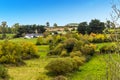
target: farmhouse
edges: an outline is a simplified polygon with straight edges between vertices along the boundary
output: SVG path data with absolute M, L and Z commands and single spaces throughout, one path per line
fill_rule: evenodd
M 31 34 L 26 34 L 24 37 L 24 38 L 29 39 L 37 37 L 43 36 L 43 34 L 37 34 L 33 33 Z

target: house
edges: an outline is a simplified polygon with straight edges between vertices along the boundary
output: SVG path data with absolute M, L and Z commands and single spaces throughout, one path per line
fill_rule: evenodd
M 24 38 L 27 39 L 28 39 L 39 37 L 44 35 L 42 34 L 38 34 L 32 33 L 30 34 L 25 34 Z

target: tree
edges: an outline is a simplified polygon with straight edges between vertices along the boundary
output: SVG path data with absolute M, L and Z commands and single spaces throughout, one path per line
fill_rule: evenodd
M 57 23 L 53 23 L 55 24 L 52 26 L 57 27 L 58 26 Z
M 48 22 L 46 22 L 46 26 L 49 27 L 50 25 L 50 23 Z
M 79 33 L 85 34 L 89 32 L 88 30 L 88 26 L 87 22 L 83 22 L 79 24 L 78 29 L 77 29 Z
M 92 20 L 91 21 L 89 24 L 90 32 L 97 33 L 102 33 L 105 28 L 105 26 L 104 22 L 100 22 L 100 20 L 96 19 Z
M 20 27 L 19 23 L 15 23 L 12 27 L 12 31 L 13 33 L 17 33 L 18 28 Z
M 37 34 L 42 33 L 46 32 L 45 31 L 45 26 L 41 25 L 37 25 L 33 24 L 35 25 L 19 25 L 19 29 L 18 27 L 16 37 L 23 37 L 25 33 L 26 34 L 33 33 L 39 33 Z
M 109 28 L 111 27 L 111 22 L 112 21 L 108 20 L 106 22 L 106 27 Z
M 6 37 L 6 31 L 7 23 L 8 22 L 4 21 L 2 23 L 2 39 L 5 39 Z

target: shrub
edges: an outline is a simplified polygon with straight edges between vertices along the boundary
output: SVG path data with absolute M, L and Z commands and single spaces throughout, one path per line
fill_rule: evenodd
M 91 55 L 92 56 L 95 52 L 95 50 L 96 46 L 92 44 L 87 44 L 83 46 L 82 45 L 81 50 L 82 54 L 87 55 Z
M 38 50 L 37 45 L 36 47 L 33 43 L 27 42 L 23 42 L 21 43 L 22 49 L 22 59 L 27 59 L 34 58 L 38 58 L 39 57 Z
M 73 51 L 77 51 L 81 49 L 81 45 L 82 46 L 85 44 L 84 41 L 80 40 L 78 41 L 77 41 L 73 49 Z
M 19 44 L 8 41 L 4 41 L 1 45 L 0 48 L 0 63 L 5 63 L 10 64 L 10 63 L 14 64 L 18 64 L 22 62 L 21 57 L 21 46 Z
M 105 38 L 106 37 L 102 34 L 98 34 L 93 38 L 93 42 L 96 43 L 100 43 L 104 42 Z
M 62 44 L 58 44 L 54 49 L 49 51 L 48 55 L 60 55 L 62 52 L 64 48 L 64 45 Z
M 83 54 L 79 51 L 75 51 L 70 53 L 70 57 L 74 58 L 72 57 L 76 56 L 81 57 L 82 55 Z
M 105 45 L 100 48 L 100 52 L 103 53 L 112 53 L 116 51 L 116 45 L 114 44 L 110 44 L 112 45 Z
M 0 65 L 0 80 L 8 80 L 8 72 L 6 68 L 4 66 Z
M 71 53 L 77 41 L 75 38 L 70 38 L 68 39 L 64 42 L 65 48 L 69 54 L 70 51 Z
M 38 80 L 49 80 L 49 77 L 45 75 L 42 74 L 41 73 L 37 79 Z
M 55 77 L 53 80 L 69 80 L 64 76 L 60 75 L 60 76 Z
M 105 34 L 94 34 L 96 35 L 91 34 L 89 37 L 89 41 L 95 43 L 110 42 L 111 42 L 111 40 L 110 36 L 109 36 Z
M 54 73 L 56 75 L 60 75 L 68 73 L 73 71 L 77 68 L 77 64 L 76 63 L 73 59 L 69 58 L 63 58 L 61 59 L 60 57 L 59 59 L 53 60 L 48 63 L 48 64 L 45 68 L 50 72 Z
M 37 40 L 36 45 L 47 45 L 48 44 L 46 40 L 42 37 L 38 37 Z
M 66 50 L 62 50 L 61 54 L 60 55 L 61 57 L 65 57 L 68 56 L 67 51 Z
M 81 56 L 83 57 L 74 56 L 73 58 L 76 62 L 79 69 L 79 65 L 80 66 L 84 64 L 86 59 L 84 58 L 86 57 Z

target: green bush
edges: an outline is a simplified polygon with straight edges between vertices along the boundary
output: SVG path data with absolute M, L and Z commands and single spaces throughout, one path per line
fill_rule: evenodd
M 72 57 L 76 56 L 81 57 L 82 55 L 83 54 L 79 51 L 75 51 L 70 53 L 70 57 L 74 58 Z
M 59 58 L 58 59 L 50 61 L 46 67 L 45 68 L 50 72 L 55 74 L 56 75 L 61 75 L 74 71 L 77 67 L 77 63 L 71 58 L 61 58 L 63 59 Z
M 65 57 L 68 56 L 67 51 L 66 50 L 62 50 L 61 54 L 60 55 L 61 57 Z
M 22 49 L 21 47 L 22 51 L 22 56 L 21 54 L 22 58 L 23 59 L 27 59 L 34 58 L 38 58 L 39 57 L 38 50 L 37 46 L 32 43 L 28 42 L 23 42 L 21 43 Z
M 100 52 L 103 53 L 114 53 L 116 50 L 116 45 L 114 44 L 110 44 L 112 45 L 105 45 L 100 48 Z
M 60 55 L 64 48 L 64 45 L 62 44 L 58 44 L 54 49 L 49 51 L 48 55 Z
M 92 44 L 87 44 L 81 47 L 81 51 L 83 55 L 89 55 L 93 56 L 94 55 L 96 46 Z
M 46 75 L 40 74 L 38 78 L 36 79 L 39 80 L 49 80 L 49 77 Z
M 0 46 L 0 63 L 5 63 L 9 64 L 10 63 L 14 64 L 18 64 L 22 62 L 21 57 L 21 46 L 19 44 L 8 41 L 4 41 Z
M 8 80 L 8 79 L 9 75 L 8 77 L 8 72 L 6 68 L 4 66 L 0 65 L 0 80 Z
M 85 57 L 81 56 L 83 57 L 74 56 L 73 58 L 76 62 L 78 67 L 84 64 L 86 60 Z
M 77 42 L 78 41 L 74 38 L 70 38 L 68 39 L 64 42 L 65 48 L 69 54 L 70 51 L 71 53 L 73 49 Z
M 69 80 L 64 76 L 60 75 L 60 76 L 55 77 L 53 80 Z
M 5 42 L 4 40 L 4 42 L 0 44 L 0 63 L 5 64 L 17 64 L 15 65 L 23 64 L 23 60 L 21 59 L 26 59 L 35 58 L 39 57 L 38 53 L 38 49 L 37 48 L 34 44 L 26 42 L 21 43 L 17 43 L 6 40 Z
M 49 43 L 42 37 L 38 37 L 37 40 L 36 45 L 47 45 Z

